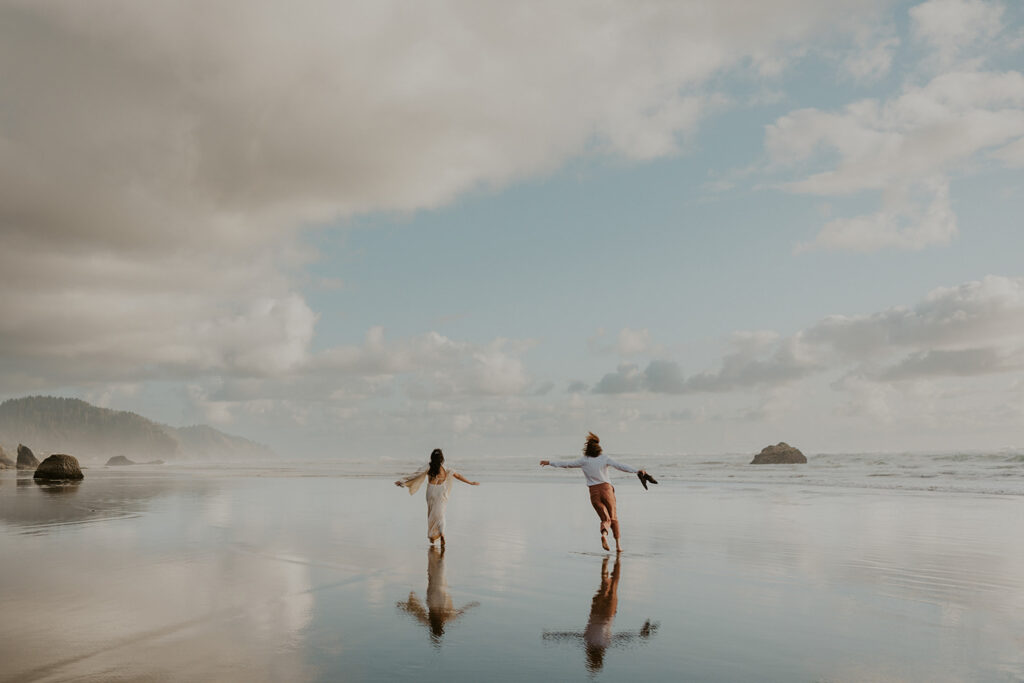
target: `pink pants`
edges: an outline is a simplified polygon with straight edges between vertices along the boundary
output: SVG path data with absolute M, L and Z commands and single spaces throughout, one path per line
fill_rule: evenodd
M 602 536 L 606 534 L 610 528 L 615 539 L 619 539 L 619 525 L 617 517 L 616 500 L 613 486 L 607 482 L 589 486 L 590 500 L 601 521 L 600 527 Z

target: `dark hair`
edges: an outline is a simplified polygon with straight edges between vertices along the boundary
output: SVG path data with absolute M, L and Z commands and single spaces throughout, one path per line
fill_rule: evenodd
M 600 445 L 599 437 L 590 431 L 587 436 L 583 452 L 585 456 L 592 457 L 596 457 L 602 453 L 602 449 Z
M 440 448 L 433 450 L 430 457 L 430 464 L 428 474 L 431 477 L 436 477 L 440 473 L 441 465 L 444 461 L 444 456 Z

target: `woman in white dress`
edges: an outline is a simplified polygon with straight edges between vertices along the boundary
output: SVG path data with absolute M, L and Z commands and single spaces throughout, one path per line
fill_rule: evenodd
M 428 484 L 426 494 L 428 522 L 428 538 L 432 546 L 438 539 L 443 548 L 445 544 L 445 512 L 453 481 L 457 479 L 470 485 L 477 486 L 479 482 L 468 480 L 458 473 L 443 467 L 444 457 L 441 449 L 436 449 L 431 453 L 430 466 L 394 483 L 397 487 L 408 487 L 410 495 L 414 494 L 426 479 Z

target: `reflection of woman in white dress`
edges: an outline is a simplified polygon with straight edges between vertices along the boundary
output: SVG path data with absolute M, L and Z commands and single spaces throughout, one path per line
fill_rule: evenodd
M 445 512 L 454 478 L 476 487 L 480 482 L 469 481 L 456 472 L 443 468 L 444 457 L 441 449 L 435 449 L 431 454 L 430 465 L 425 469 L 395 482 L 396 486 L 409 488 L 410 495 L 415 493 L 426 479 L 428 484 L 426 494 L 428 521 L 428 538 L 432 545 L 439 539 L 442 548 L 445 544 Z
M 447 625 L 455 621 L 471 608 L 477 606 L 479 602 L 470 602 L 460 609 L 456 609 L 449 591 L 445 575 L 444 550 L 432 545 L 428 550 L 428 567 L 427 572 L 428 580 L 425 604 L 411 590 L 406 601 L 396 603 L 399 609 L 411 615 L 430 630 L 430 637 L 435 646 L 440 646 Z

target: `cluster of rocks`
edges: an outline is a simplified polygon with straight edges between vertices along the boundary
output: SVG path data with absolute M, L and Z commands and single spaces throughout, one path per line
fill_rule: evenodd
M 80 480 L 84 478 L 79 461 L 75 457 L 64 454 L 55 454 L 47 457 L 41 462 L 29 447 L 19 443 L 17 450 L 17 461 L 12 460 L 5 450 L 0 445 L 0 470 L 11 469 L 16 469 L 20 471 L 33 471 L 36 479 Z M 122 454 L 111 458 L 107 461 L 106 466 L 149 465 L 162 465 L 166 463 L 162 460 L 154 460 L 142 463 L 131 460 Z
M 79 462 L 74 456 L 63 454 L 54 454 L 46 457 L 41 463 L 29 447 L 19 444 L 17 450 L 17 460 L 13 462 L 0 446 L 0 469 L 9 469 L 13 468 L 23 471 L 34 471 L 34 479 L 45 480 L 80 480 L 84 478 Z
M 791 446 L 784 442 L 777 443 L 779 444 L 766 446 L 760 453 L 756 455 L 750 464 L 800 464 L 807 463 L 807 459 L 799 449 Z

